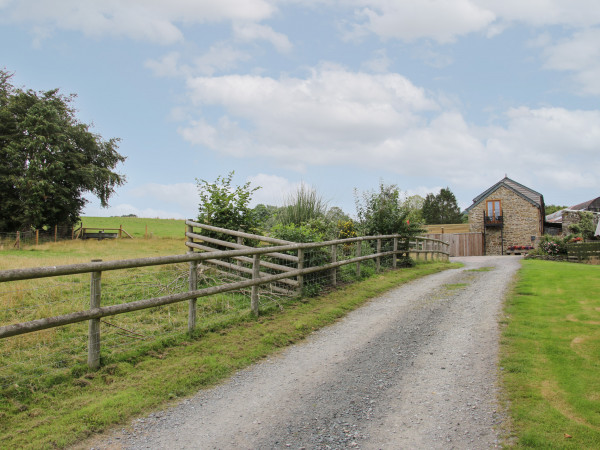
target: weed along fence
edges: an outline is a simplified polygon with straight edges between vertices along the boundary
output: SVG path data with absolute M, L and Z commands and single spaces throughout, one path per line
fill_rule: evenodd
M 79 264 L 0 271 L 0 390 L 7 391 L 23 385 L 32 390 L 38 385 L 46 386 L 65 378 L 68 373 L 83 373 L 100 365 L 135 357 L 136 352 L 153 354 L 187 337 L 186 333 L 207 332 L 245 319 L 248 315 L 279 309 L 294 301 L 300 293 L 317 293 L 319 287 L 353 281 L 381 270 L 400 266 L 410 254 L 429 259 L 448 259 L 447 243 L 427 238 L 407 239 L 399 235 L 362 237 L 315 243 L 291 243 L 251 234 L 220 229 L 187 221 L 187 253 L 180 255 L 111 261 L 95 261 Z M 221 239 L 213 233 L 220 233 L 232 239 Z

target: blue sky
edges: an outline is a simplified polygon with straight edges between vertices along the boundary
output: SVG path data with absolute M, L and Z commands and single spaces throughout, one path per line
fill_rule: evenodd
M 249 0 L 128 0 L 0 0 L 0 66 L 14 73 L 13 84 L 37 90 L 60 88 L 64 94 L 77 93 L 78 117 L 105 138 L 121 137 L 119 152 L 128 158 L 118 170 L 128 178 L 105 210 L 91 197 L 85 215 L 138 215 L 144 217 L 196 217 L 198 204 L 196 178 L 212 181 L 234 169 L 234 183 L 263 187 L 255 193 L 254 203 L 280 204 L 302 182 L 314 186 L 329 203 L 354 215 L 354 192 L 376 189 L 380 181 L 396 185 L 408 195 L 434 192 L 449 186 L 462 206 L 506 175 L 543 194 L 547 204 L 572 205 L 600 196 L 600 3 L 596 0 Z

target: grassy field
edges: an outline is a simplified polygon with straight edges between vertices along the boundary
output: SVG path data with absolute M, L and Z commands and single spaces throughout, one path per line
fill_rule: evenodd
M 113 334 L 103 334 L 102 368 L 96 372 L 88 372 L 85 365 L 85 323 L 31 334 L 23 340 L 4 339 L 2 350 L 5 373 L 0 379 L 0 446 L 8 448 L 47 448 L 64 447 L 115 424 L 124 423 L 131 417 L 157 407 L 169 400 L 190 394 L 200 388 L 210 386 L 255 361 L 305 337 L 314 330 L 333 322 L 346 313 L 386 290 L 413 279 L 455 266 L 447 263 L 422 263 L 415 267 L 381 274 L 321 296 L 299 301 L 289 298 L 261 306 L 261 318 L 255 319 L 249 313 L 247 298 L 236 294 L 208 297 L 199 302 L 199 323 L 197 333 L 191 336 L 185 333 L 186 303 L 119 316 L 126 322 L 116 322 L 120 328 L 109 327 Z M 93 241 L 47 244 L 29 251 L 9 252 L 9 256 L 24 260 L 21 266 L 74 262 L 100 257 L 108 259 L 168 252 L 170 246 L 184 248 L 181 239 Z M 73 282 L 62 280 L 56 285 L 39 287 L 23 286 L 0 298 L 4 303 L 0 312 L 6 315 L 4 323 L 13 323 L 16 317 L 45 315 L 44 308 L 79 308 L 88 301 L 87 278 L 83 277 Z M 160 289 L 178 274 L 160 271 L 141 274 L 129 272 L 115 280 L 103 275 L 103 304 L 112 302 L 111 286 L 115 287 L 119 302 L 127 295 L 133 299 L 147 296 L 145 289 Z M 119 352 L 113 354 L 105 350 L 112 338 Z M 10 372 L 24 363 L 26 375 Z M 135 249 L 136 241 L 140 247 L 138 254 Z M 15 307 L 15 291 L 19 296 Z
M 178 238 L 184 239 L 184 234 L 186 230 L 184 220 L 172 219 L 155 219 L 127 217 L 82 217 L 82 226 L 88 228 L 95 228 L 118 229 L 121 225 L 124 230 L 135 238 L 151 237 Z
M 542 261 L 524 261 L 514 292 L 506 306 L 501 351 L 501 362 L 504 384 L 512 419 L 513 436 L 511 440 L 519 448 L 600 449 L 600 266 Z

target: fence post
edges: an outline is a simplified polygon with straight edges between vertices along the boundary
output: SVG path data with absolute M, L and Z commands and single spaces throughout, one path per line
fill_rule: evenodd
M 20 237 L 20 231 L 17 231 L 16 236 L 16 241 L 13 247 L 17 247 L 17 249 L 21 250 Z
M 337 244 L 333 244 L 332 246 L 331 244 L 331 262 L 336 264 L 337 260 Z M 331 271 L 331 284 L 334 286 L 338 285 L 337 284 L 337 268 L 334 267 Z
M 298 263 L 297 268 L 300 270 L 304 268 L 304 250 L 302 249 L 298 249 Z M 298 286 L 298 290 L 297 292 L 299 296 L 302 296 L 303 288 L 303 278 L 304 278 L 302 274 L 301 274 L 297 276 Z
M 191 335 L 195 329 L 196 322 L 197 299 L 193 298 L 189 300 L 188 307 L 188 331 Z M 192 291 L 197 290 L 197 273 L 198 261 L 190 261 L 189 266 L 189 290 Z M 193 226 L 187 225 L 188 232 L 193 233 Z M 188 253 L 194 253 L 193 248 L 189 248 Z M 188 237 L 189 242 L 193 242 L 193 238 Z
M 237 238 L 237 244 L 239 245 L 243 245 L 244 239 L 243 237 L 239 236 Z M 237 261 L 237 266 L 240 267 L 243 265 L 242 261 L 240 260 Z M 238 229 L 239 232 L 243 231 L 242 229 Z
M 381 239 L 377 239 L 376 251 L 378 255 L 381 251 Z M 377 256 L 376 261 L 376 272 L 379 273 L 380 271 L 380 258 L 381 257 Z
M 362 241 L 357 241 L 356 256 L 360 258 L 361 254 Z M 356 274 L 357 278 L 360 278 L 360 272 L 361 274 L 360 265 L 360 261 L 358 261 L 356 267 Z
M 258 317 L 259 313 L 259 285 L 253 285 L 251 292 L 251 309 L 253 314 Z M 260 277 L 260 255 L 257 254 L 253 255 L 252 278 L 254 280 L 258 280 Z
M 395 237 L 393 239 L 393 253 L 394 251 L 392 258 L 392 266 L 394 269 L 397 268 L 397 257 L 398 243 L 398 239 L 399 238 Z
M 56 244 L 57 240 L 57 225 L 55 225 L 54 230 L 54 241 Z
M 88 367 L 93 370 L 100 368 L 100 318 L 96 319 L 90 319 L 88 329 Z M 90 293 L 90 309 L 99 308 L 101 303 L 101 271 L 91 272 Z M 100 262 L 103 260 L 95 259 L 91 262 Z
M 39 230 L 36 229 L 36 232 L 35 245 L 38 246 L 39 240 Z
M 122 238 L 122 234 L 123 228 L 122 230 L 122 225 L 120 225 L 118 234 L 118 238 L 120 239 Z

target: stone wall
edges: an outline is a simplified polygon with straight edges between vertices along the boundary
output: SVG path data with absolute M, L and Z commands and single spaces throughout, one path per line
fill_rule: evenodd
M 579 223 L 581 219 L 580 211 L 565 210 L 562 215 L 562 234 L 566 235 L 570 234 L 569 227 L 570 225 Z M 597 227 L 598 223 L 600 220 L 600 213 L 594 213 L 590 212 L 590 214 L 593 214 L 593 220 L 594 228 Z
M 538 208 L 511 190 L 503 186 L 499 186 L 495 191 L 469 211 L 469 223 L 471 232 L 484 232 L 483 214 L 486 209 L 486 200 L 500 200 L 504 224 L 503 230 L 498 227 L 486 227 L 485 232 L 486 238 L 485 242 L 487 255 L 499 255 L 506 251 L 511 246 L 525 246 L 532 245 L 531 236 L 539 238 L 542 232 L 541 227 L 541 213 Z

